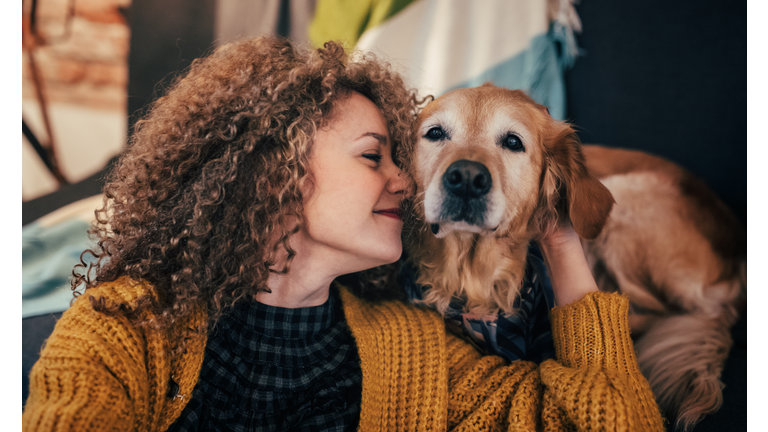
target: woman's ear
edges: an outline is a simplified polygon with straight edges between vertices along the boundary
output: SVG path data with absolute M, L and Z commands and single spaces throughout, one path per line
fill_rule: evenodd
M 311 171 L 304 177 L 300 179 L 298 185 L 299 190 L 305 203 L 311 198 L 314 193 L 315 188 L 314 177 Z
M 581 143 L 576 133 L 566 122 L 552 122 L 549 135 L 544 141 L 544 169 L 541 185 L 543 203 L 548 210 L 544 211 L 545 217 L 543 221 L 548 233 L 554 229 L 556 225 L 569 218 L 576 233 L 582 238 L 593 239 L 598 236 L 608 217 L 615 201 L 606 187 L 588 172 L 581 147 Z

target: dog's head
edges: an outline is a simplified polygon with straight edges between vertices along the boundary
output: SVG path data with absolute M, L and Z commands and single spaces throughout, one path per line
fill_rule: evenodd
M 508 237 L 523 242 L 547 234 L 568 217 L 581 238 L 593 239 L 598 235 L 612 207 L 613 199 L 609 191 L 586 170 L 579 140 L 575 132 L 567 123 L 553 120 L 544 106 L 538 104 L 522 92 L 504 89 L 490 84 L 475 88 L 455 90 L 433 101 L 421 113 L 416 123 L 416 142 L 413 151 L 410 170 L 417 187 L 415 209 L 439 239 L 455 231 L 477 233 L 487 236 Z

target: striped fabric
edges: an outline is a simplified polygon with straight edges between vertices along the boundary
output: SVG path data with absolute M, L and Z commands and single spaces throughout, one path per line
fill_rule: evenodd
M 319 0 L 309 34 L 314 44 L 319 45 L 328 40 L 339 40 L 360 49 L 373 52 L 394 65 L 421 94 L 438 96 L 452 89 L 476 86 L 488 81 L 502 87 L 524 90 L 539 103 L 548 106 L 553 117 L 563 120 L 565 112 L 564 70 L 572 64 L 578 52 L 573 34 L 581 25 L 571 0 L 485 0 L 481 1 L 445 0 Z

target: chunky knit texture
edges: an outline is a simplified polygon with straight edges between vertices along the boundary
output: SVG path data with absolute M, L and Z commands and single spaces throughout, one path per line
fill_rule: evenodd
M 594 293 L 571 305 L 552 309 L 553 334 L 558 358 L 540 364 L 520 361 L 510 364 L 495 356 L 481 356 L 472 346 L 445 331 L 441 317 L 434 312 L 397 302 L 368 303 L 341 289 L 345 316 L 356 340 L 363 373 L 360 430 L 600 430 L 663 431 L 663 421 L 648 384 L 639 372 L 627 324 L 628 301 L 617 294 Z M 23 414 L 23 430 L 94 431 L 122 430 L 164 431 L 185 407 L 200 372 L 206 339 L 193 331 L 207 320 L 202 308 L 186 321 L 165 332 L 133 328 L 125 318 L 105 316 L 93 310 L 87 298 L 91 294 L 129 303 L 152 287 L 121 279 L 86 292 L 59 320 L 30 376 L 30 395 Z M 167 396 L 170 377 L 180 385 L 179 397 Z M 186 352 L 174 354 L 181 338 L 189 338 Z

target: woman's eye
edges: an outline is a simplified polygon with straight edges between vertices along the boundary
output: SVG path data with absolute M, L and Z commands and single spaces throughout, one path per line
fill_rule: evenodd
M 377 163 L 377 164 L 380 163 L 383 157 L 382 155 L 378 154 L 363 154 L 362 156 L 367 159 L 368 159 Z
M 441 140 L 446 137 L 444 136 L 446 135 L 444 130 L 440 127 L 431 127 L 427 132 L 424 137 L 431 141 L 436 141 Z
M 525 150 L 522 140 L 518 136 L 514 134 L 508 134 L 502 141 L 502 147 L 512 151 L 520 152 L 524 152 Z

